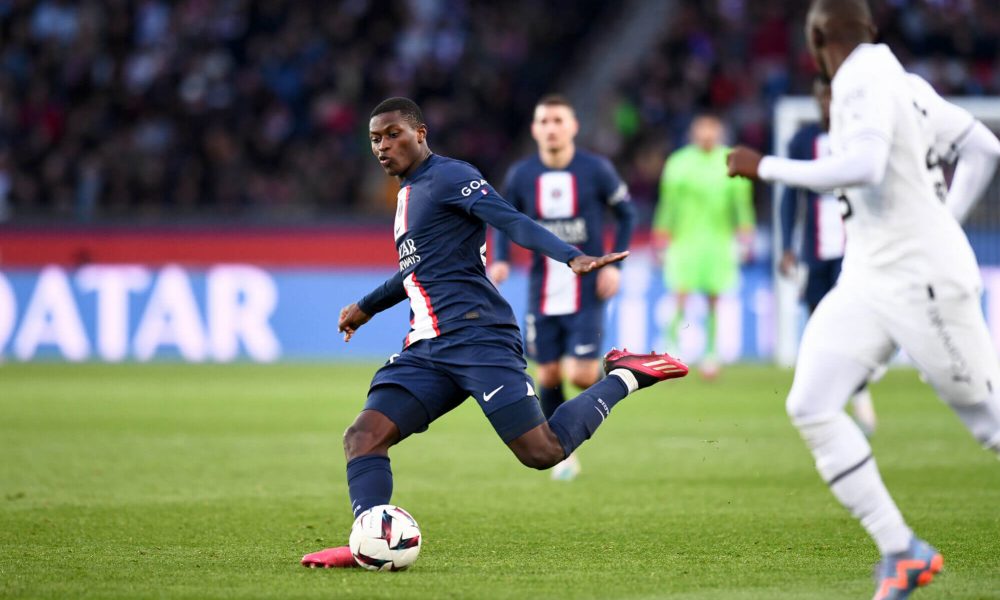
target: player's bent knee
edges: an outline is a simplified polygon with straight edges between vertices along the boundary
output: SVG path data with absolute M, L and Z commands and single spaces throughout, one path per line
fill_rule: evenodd
M 344 451 L 348 459 L 375 453 L 383 453 L 399 439 L 399 429 L 387 417 L 376 411 L 363 411 L 345 432 L 343 438 Z
M 523 465 L 536 470 L 545 470 L 554 466 L 563 460 L 564 456 L 562 448 L 557 446 L 556 448 L 549 447 L 543 448 L 534 448 L 519 452 L 514 453 Z
M 539 470 L 543 470 L 553 467 L 565 458 L 565 452 L 558 438 L 547 425 L 544 423 L 534 428 L 508 443 L 509 447 L 521 463 L 527 467 Z

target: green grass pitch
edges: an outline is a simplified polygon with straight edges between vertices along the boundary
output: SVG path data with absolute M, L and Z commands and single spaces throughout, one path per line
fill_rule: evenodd
M 471 401 L 394 450 L 395 502 L 414 514 L 426 540 L 416 567 L 402 574 L 303 569 L 297 562 L 303 553 L 346 542 L 351 520 L 339 437 L 360 408 L 375 364 L 186 366 L 6 365 L 0 372 L 0 598 L 392 598 L 536 598 L 809 599 L 870 598 L 876 550 L 857 523 L 834 500 L 813 469 L 810 456 L 782 411 L 791 373 L 770 367 L 733 367 L 711 384 L 692 378 L 663 384 L 624 400 L 580 454 L 584 470 L 577 482 L 559 483 L 519 465 Z M 1000 462 L 977 446 L 958 421 L 909 370 L 893 371 L 873 389 L 882 422 L 873 443 L 883 475 L 912 526 L 945 553 L 945 572 L 915 599 L 1000 599 Z

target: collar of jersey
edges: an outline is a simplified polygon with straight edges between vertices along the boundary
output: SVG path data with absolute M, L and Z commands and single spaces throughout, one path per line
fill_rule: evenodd
M 409 176 L 402 180 L 401 185 L 404 187 L 409 184 L 412 180 L 424 172 L 430 165 L 431 161 L 435 159 L 436 155 L 432 152 L 423 162 L 416 171 Z

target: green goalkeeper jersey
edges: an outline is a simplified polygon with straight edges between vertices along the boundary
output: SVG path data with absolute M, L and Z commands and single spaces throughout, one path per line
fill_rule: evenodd
M 666 274 L 669 286 L 680 291 L 696 291 L 717 294 L 727 290 L 735 279 L 737 260 L 734 238 L 737 229 L 749 229 L 755 226 L 751 183 L 745 179 L 728 177 L 726 158 L 729 148 L 721 146 L 707 152 L 690 144 L 672 154 L 666 162 L 660 184 L 660 196 L 654 220 L 654 231 L 669 235 L 670 242 L 665 259 Z

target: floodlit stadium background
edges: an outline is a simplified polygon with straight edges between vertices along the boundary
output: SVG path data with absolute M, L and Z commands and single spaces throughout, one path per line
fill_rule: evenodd
M 783 96 L 807 94 L 814 73 L 800 33 L 806 3 L 765 0 L 570 2 L 423 0 L 397 1 L 39 1 L 0 0 L 0 360 L 191 361 L 375 358 L 397 351 L 407 325 L 405 305 L 371 321 L 348 346 L 336 334 L 336 312 L 391 275 L 396 258 L 389 234 L 396 189 L 369 154 L 365 133 L 370 107 L 388 95 L 410 95 L 424 107 L 432 150 L 474 163 L 498 186 L 509 163 L 533 149 L 527 130 L 532 105 L 543 92 L 564 91 L 576 102 L 582 126 L 579 144 L 609 156 L 629 184 L 641 218 L 621 294 L 610 307 L 607 346 L 656 347 L 673 302 L 645 245 L 660 172 L 666 155 L 683 144 L 688 122 L 704 109 L 724 116 L 731 140 L 775 152 L 775 105 Z M 983 0 L 875 1 L 882 37 L 910 69 L 927 78 L 943 95 L 992 97 L 1000 94 L 1000 4 Z M 754 260 L 744 267 L 740 288 L 724 300 L 720 317 L 720 351 L 725 361 L 775 359 L 778 319 L 771 251 L 772 194 L 765 185 L 755 193 L 759 227 Z M 987 317 L 1000 338 L 1000 190 L 995 182 L 967 226 L 985 273 Z M 685 357 L 697 357 L 704 341 L 696 303 L 683 341 Z M 502 287 L 518 313 L 523 314 L 526 292 L 523 273 Z

